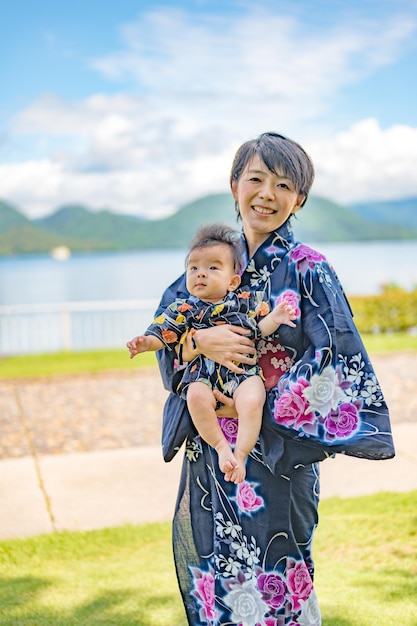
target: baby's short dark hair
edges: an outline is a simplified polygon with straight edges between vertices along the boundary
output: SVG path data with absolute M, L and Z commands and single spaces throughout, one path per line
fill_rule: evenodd
M 242 265 L 242 257 L 243 249 L 241 241 L 240 233 L 234 229 L 222 223 L 214 223 L 212 224 L 204 225 L 199 228 L 191 242 L 189 247 L 189 251 L 186 258 L 186 265 L 190 255 L 193 250 L 219 245 L 229 245 L 232 255 L 235 273 L 239 273 Z

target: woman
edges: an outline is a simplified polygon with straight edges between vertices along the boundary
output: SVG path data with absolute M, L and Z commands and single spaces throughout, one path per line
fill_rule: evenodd
M 248 458 L 246 480 L 238 485 L 226 482 L 217 465 L 215 452 L 202 441 L 193 429 L 183 400 L 171 392 L 164 411 L 163 446 L 165 460 L 170 461 L 186 438 L 185 456 L 173 527 L 173 546 L 178 579 L 189 624 L 218 626 L 235 625 L 250 626 L 321 625 L 321 617 L 313 586 L 312 538 L 318 519 L 319 477 L 318 462 L 337 452 L 372 459 L 392 458 L 394 452 L 387 408 L 377 380 L 352 319 L 351 311 L 335 274 L 323 255 L 294 240 L 289 220 L 305 203 L 315 175 L 310 159 L 300 145 L 276 133 L 267 133 L 242 145 L 234 159 L 230 184 L 243 227 L 242 237 L 246 252 L 241 286 L 264 292 L 272 305 L 285 294 L 297 310 L 296 328 L 280 327 L 279 335 L 259 341 L 257 348 L 268 391 L 260 439 Z M 236 371 L 239 363 L 254 362 L 254 346 L 239 327 L 221 326 L 197 331 L 184 345 L 182 357 L 189 360 L 200 353 Z M 166 388 L 173 391 L 181 374 L 181 363 L 174 362 L 169 351 L 160 351 L 158 359 Z M 234 444 L 236 428 L 233 405 L 221 398 L 227 405 L 219 422 L 228 440 Z M 182 276 L 163 295 L 161 309 L 174 298 L 188 296 Z

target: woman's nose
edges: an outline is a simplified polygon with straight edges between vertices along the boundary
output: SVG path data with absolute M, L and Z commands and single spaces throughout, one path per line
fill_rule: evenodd
M 259 191 L 259 194 L 260 198 L 267 200 L 271 200 L 275 198 L 275 188 L 273 184 L 268 184 L 270 183 L 265 182 Z

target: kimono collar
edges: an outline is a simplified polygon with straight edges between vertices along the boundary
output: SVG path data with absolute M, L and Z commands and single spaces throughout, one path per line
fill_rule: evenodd
M 272 259 L 275 259 L 275 263 L 283 257 L 295 244 L 293 231 L 289 219 L 275 231 L 271 232 L 266 240 L 260 245 L 251 259 L 249 257 L 246 239 L 243 232 L 242 237 L 244 245 L 244 269 L 249 265 L 258 266 L 266 264 L 270 266 Z

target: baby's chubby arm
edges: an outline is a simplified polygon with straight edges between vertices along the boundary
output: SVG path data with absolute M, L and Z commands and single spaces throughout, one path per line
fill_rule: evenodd
M 296 327 L 296 324 L 292 321 L 297 318 L 296 312 L 292 305 L 283 299 L 271 312 L 259 321 L 258 325 L 263 337 L 267 337 L 275 332 L 282 323 L 292 327 Z
M 165 347 L 164 343 L 154 335 L 141 335 L 133 338 L 132 340 L 128 341 L 126 345 L 130 353 L 130 357 L 131 359 L 140 353 L 151 351 L 157 351 Z

